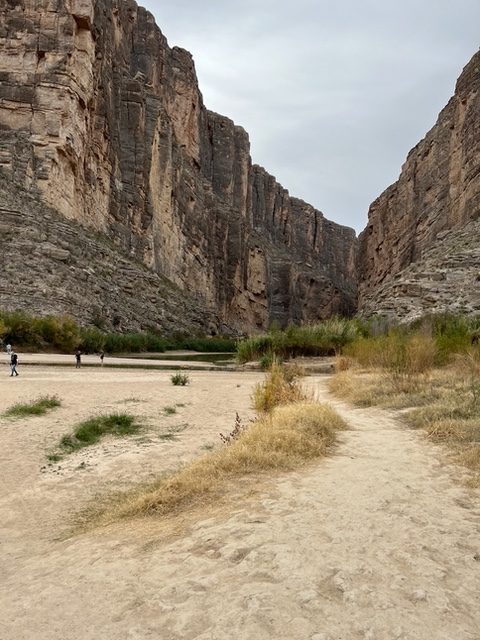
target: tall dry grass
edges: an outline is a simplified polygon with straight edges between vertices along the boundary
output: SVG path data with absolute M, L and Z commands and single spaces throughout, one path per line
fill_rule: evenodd
M 342 418 L 328 405 L 300 403 L 292 405 L 281 406 L 257 420 L 232 443 L 189 464 L 178 471 L 147 487 L 142 487 L 121 497 L 95 514 L 96 523 L 104 523 L 124 518 L 148 515 L 166 515 L 206 503 L 223 495 L 229 482 L 248 476 L 261 474 L 271 471 L 290 470 L 324 454 L 334 441 L 336 431 L 346 427 Z
M 402 420 L 412 427 L 423 429 L 429 439 L 444 444 L 454 453 L 456 460 L 475 472 L 473 483 L 480 483 L 480 349 L 472 348 L 457 356 L 448 367 L 431 369 L 433 353 L 427 342 L 413 342 L 406 368 L 403 372 L 402 385 L 391 373 L 379 368 L 367 370 L 351 369 L 337 373 L 330 381 L 330 390 L 338 396 L 360 406 L 378 406 L 409 410 L 402 413 Z
M 361 334 L 363 329 L 359 321 L 339 317 L 335 317 L 316 324 L 301 326 L 290 326 L 284 330 L 273 328 L 266 334 L 255 336 L 239 341 L 237 345 L 237 359 L 242 363 L 252 360 L 259 359 L 266 355 L 279 357 L 283 359 L 298 356 L 322 356 L 333 355 L 340 352 L 343 347 L 353 341 Z
M 437 353 L 435 341 L 431 336 L 420 334 L 411 335 L 399 333 L 392 333 L 388 335 L 374 338 L 362 338 L 354 342 L 344 349 L 344 355 L 354 360 L 361 366 L 367 368 L 379 368 L 401 374 L 413 375 L 425 373 L 434 366 Z
M 253 405 L 256 410 L 262 412 L 268 412 L 277 406 L 306 401 L 307 398 L 305 393 L 301 388 L 298 382 L 298 378 L 302 375 L 302 370 L 297 367 L 280 364 L 274 361 L 264 381 L 256 386 L 253 393 Z

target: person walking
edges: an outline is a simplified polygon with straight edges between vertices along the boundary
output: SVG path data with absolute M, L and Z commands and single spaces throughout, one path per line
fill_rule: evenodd
M 13 376 L 17 376 L 19 375 L 16 369 L 18 362 L 18 356 L 16 352 L 15 351 L 11 351 L 10 362 L 11 373 L 11 377 Z
M 80 368 L 81 366 L 81 352 L 78 348 L 75 354 L 76 364 L 76 368 Z
M 6 349 L 7 355 L 11 356 L 12 349 L 11 344 L 7 344 L 6 347 Z
M 100 354 L 101 366 L 103 366 L 104 362 L 105 353 L 103 350 Z

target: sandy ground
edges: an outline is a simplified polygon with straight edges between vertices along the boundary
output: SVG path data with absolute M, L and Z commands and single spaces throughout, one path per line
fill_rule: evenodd
M 182 355 L 199 355 L 195 352 L 186 351 L 176 352 L 167 352 L 171 356 L 175 355 L 178 359 L 174 361 L 162 358 L 162 354 L 157 354 L 157 358 L 153 353 L 147 358 L 143 358 L 137 354 L 131 357 L 114 356 L 106 355 L 104 359 L 104 368 L 119 367 L 123 367 L 127 366 L 132 368 L 159 367 L 171 368 L 171 369 L 188 367 L 189 369 L 210 370 L 226 368 L 215 364 L 206 362 L 185 360 L 181 359 Z M 75 356 L 66 354 L 23 353 L 19 352 L 18 356 L 20 364 L 17 371 L 21 372 L 22 367 L 29 364 L 40 365 L 52 365 L 59 364 L 65 366 L 75 367 Z M 81 359 L 81 366 L 90 366 L 101 367 L 101 362 L 98 354 L 92 354 L 88 355 L 82 354 Z M 1 354 L 1 361 L 8 365 L 9 357 L 5 354 Z
M 444 463 L 441 450 L 424 441 L 421 435 L 402 427 L 390 413 L 374 409 L 353 409 L 328 397 L 325 377 L 308 378 L 318 398 L 330 400 L 351 424 L 333 455 L 301 471 L 258 485 L 256 493 L 217 513 L 208 513 L 178 537 L 165 536 L 157 525 L 129 524 L 67 538 L 63 537 L 72 513 L 98 493 L 154 476 L 201 453 L 232 425 L 236 410 L 245 420 L 250 416 L 249 395 L 259 373 L 192 372 L 189 388 L 172 387 L 168 372 L 119 370 L 79 370 L 36 367 L 24 367 L 18 379 L 0 378 L 0 411 L 19 400 L 54 392 L 63 400 L 63 406 L 48 416 L 16 420 L 0 419 L 1 500 L 0 505 L 1 558 L 0 633 L 1 640 L 137 640 L 151 638 L 166 640 L 260 640 L 267 639 L 304 640 L 480 640 L 480 505 L 478 492 L 465 489 L 457 482 L 459 470 Z M 140 435 L 123 441 L 109 439 L 91 450 L 76 453 L 65 462 L 45 468 L 47 454 L 75 422 L 98 411 L 127 410 L 139 416 L 146 426 Z M 164 406 L 176 406 L 176 414 L 165 416 Z M 165 432 L 176 435 L 174 440 L 163 439 Z

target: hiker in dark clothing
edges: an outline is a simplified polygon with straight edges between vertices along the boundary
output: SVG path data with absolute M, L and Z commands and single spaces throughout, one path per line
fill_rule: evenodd
M 101 365 L 103 366 L 104 361 L 105 353 L 103 350 L 100 354 Z
M 17 376 L 19 375 L 16 369 L 18 362 L 18 356 L 16 352 L 12 350 L 10 358 L 11 377 L 13 376 Z
M 78 349 L 75 354 L 76 364 L 76 368 L 80 368 L 81 366 L 81 351 Z

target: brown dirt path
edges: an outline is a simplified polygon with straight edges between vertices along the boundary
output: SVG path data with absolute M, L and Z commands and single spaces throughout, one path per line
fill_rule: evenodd
M 351 425 L 332 456 L 304 470 L 277 478 L 258 495 L 239 503 L 233 512 L 197 522 L 186 535 L 169 541 L 133 525 L 56 541 L 56 532 L 63 527 L 64 514 L 107 481 L 121 480 L 123 473 L 149 474 L 153 467 L 162 467 L 201 452 L 201 443 L 214 434 L 204 424 L 227 419 L 233 410 L 248 411 L 248 395 L 256 374 L 199 374 L 190 419 L 206 429 L 201 438 L 193 428 L 171 446 L 169 455 L 152 443 L 139 453 L 100 448 L 82 482 L 74 468 L 62 469 L 60 473 L 40 474 L 37 468 L 46 440 L 45 429 L 62 417 L 31 419 L 21 435 L 0 419 L 1 465 L 9 492 L 0 502 L 2 584 L 0 631 L 1 640 L 88 640 L 92 639 L 231 640 L 480 640 L 480 495 L 455 483 L 458 469 L 444 465 L 441 450 L 425 442 L 420 434 L 403 428 L 391 414 L 377 409 L 353 409 L 328 397 L 325 378 L 309 378 L 319 399 L 331 401 Z M 156 394 L 168 392 L 159 372 L 121 372 L 109 383 L 112 394 Z M 104 398 L 100 371 L 94 385 L 73 377 L 77 393 Z M 0 410 L 4 405 L 5 383 L 0 380 Z M 46 384 L 44 379 L 31 382 L 38 387 Z M 197 443 L 189 449 L 189 436 Z

